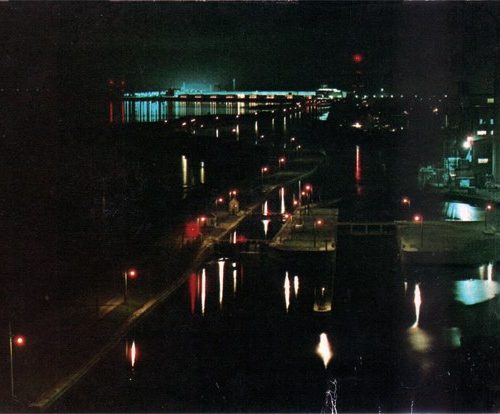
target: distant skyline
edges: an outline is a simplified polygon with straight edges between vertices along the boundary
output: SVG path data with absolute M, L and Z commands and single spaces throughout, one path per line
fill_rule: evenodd
M 492 83 L 494 49 L 496 43 L 495 16 L 500 16 L 500 5 L 489 2 L 458 3 L 438 2 L 254 2 L 249 4 L 225 2 L 188 3 L 180 2 L 113 2 L 39 3 L 0 3 L 0 30 L 5 41 L 5 52 L 0 59 L 0 87 L 7 88 L 17 85 L 48 87 L 63 92 L 72 91 L 76 94 L 103 93 L 107 79 L 125 79 L 129 89 L 154 89 L 180 86 L 183 82 L 230 85 L 234 77 L 239 89 L 313 89 L 324 83 L 340 88 L 349 88 L 352 82 L 353 54 L 360 53 L 364 55 L 363 71 L 368 87 L 415 93 L 452 93 L 463 88 L 463 79 L 470 79 L 470 88 L 486 90 Z

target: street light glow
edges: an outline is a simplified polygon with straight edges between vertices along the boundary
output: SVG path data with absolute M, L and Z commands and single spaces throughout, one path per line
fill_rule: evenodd
M 26 342 L 25 337 L 21 335 L 18 335 L 14 337 L 14 344 L 17 346 L 24 346 Z
M 417 222 L 421 222 L 423 218 L 422 217 L 421 215 L 415 215 L 414 217 L 414 221 Z

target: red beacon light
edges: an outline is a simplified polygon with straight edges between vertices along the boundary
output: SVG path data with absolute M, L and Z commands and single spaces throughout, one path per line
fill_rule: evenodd
M 352 59 L 355 64 L 356 63 L 360 63 L 362 62 L 364 58 L 362 54 L 358 53 L 357 53 L 352 56 Z
M 136 270 L 134 269 L 130 269 L 129 271 L 128 269 L 127 275 L 129 279 L 136 279 L 138 275 Z

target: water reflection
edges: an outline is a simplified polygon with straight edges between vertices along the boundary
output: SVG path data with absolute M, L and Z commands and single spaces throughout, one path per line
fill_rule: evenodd
M 286 310 L 288 313 L 290 302 L 290 284 L 289 275 L 287 271 L 286 274 L 284 282 L 284 293 Z
M 134 368 L 136 363 L 137 354 L 137 350 L 135 342 L 135 339 L 132 343 L 130 350 L 130 359 L 131 367 Z
M 181 158 L 182 182 L 182 184 L 183 188 L 187 188 L 189 186 L 188 181 L 188 162 L 187 158 L 183 155 L 182 154 Z
M 299 285 L 299 279 L 297 275 L 295 276 L 294 277 L 294 291 L 296 299 L 298 297 Z
M 328 364 L 331 359 L 333 355 L 329 341 L 326 333 L 321 333 L 320 336 L 320 340 L 316 351 L 317 353 L 321 358 L 323 362 L 325 369 L 327 368 Z
M 121 119 L 130 122 L 158 122 L 167 119 L 174 119 L 192 115 L 199 116 L 208 113 L 214 115 L 224 115 L 245 114 L 249 112 L 252 107 L 252 103 L 239 102 L 235 103 L 231 102 L 196 102 L 174 101 L 159 101 L 155 100 L 145 101 L 133 101 L 125 100 L 122 109 Z M 108 110 L 109 114 L 109 121 L 113 122 L 113 105 L 110 101 Z
M 280 190 L 280 197 L 281 201 L 280 212 L 282 214 L 284 214 L 286 210 L 285 207 L 285 191 L 284 187 L 281 187 Z
M 491 280 L 484 280 L 470 279 L 468 280 L 464 280 L 456 281 L 454 288 L 455 299 L 465 305 L 473 305 L 493 299 L 499 292 L 499 286 L 498 282 Z
M 484 219 L 484 210 L 478 207 L 472 206 L 468 204 L 459 202 L 445 202 L 443 206 L 443 213 L 446 218 L 451 220 L 468 221 L 479 221 Z
M 331 311 L 332 307 L 332 292 L 326 286 L 322 286 L 315 289 L 315 299 L 313 309 L 316 312 L 327 312 Z
M 263 226 L 264 235 L 267 239 L 267 236 L 269 228 L 269 224 L 271 220 L 267 219 L 264 219 L 262 220 Z
M 233 269 L 233 295 L 236 295 L 237 289 L 237 270 L 235 269 Z M 235 263 L 233 263 L 234 266 L 232 267 L 235 267 Z
M 419 283 L 415 285 L 414 297 L 414 301 L 415 309 L 416 319 L 413 325 L 412 324 L 412 328 L 414 328 L 418 327 L 420 314 L 420 309 L 422 302 L 421 298 L 421 294 L 419 286 Z
M 427 332 L 422 329 L 418 327 L 413 328 L 408 331 L 408 340 L 410 345 L 413 350 L 417 352 L 422 353 L 426 352 L 430 350 L 432 345 L 432 337 Z
M 490 262 L 486 265 L 482 264 L 484 265 L 479 266 L 478 270 L 480 279 L 482 279 L 493 280 L 494 268 L 494 262 Z
M 206 290 L 206 272 L 205 268 L 202 269 L 201 284 L 201 310 L 203 316 L 205 314 L 205 310 Z
M 263 205 L 262 212 L 262 213 L 264 216 L 268 216 L 268 201 L 266 200 Z
M 361 166 L 361 153 L 360 146 L 356 144 L 355 161 L 355 181 L 356 191 L 357 195 L 361 195 L 363 190 L 362 188 L 361 181 L 362 177 Z
M 219 259 L 218 263 L 219 275 L 219 303 L 220 307 L 222 307 L 223 299 L 224 277 L 224 269 L 225 263 L 224 259 Z
M 200 167 L 200 182 L 201 184 L 205 184 L 205 163 L 202 161 L 201 160 Z

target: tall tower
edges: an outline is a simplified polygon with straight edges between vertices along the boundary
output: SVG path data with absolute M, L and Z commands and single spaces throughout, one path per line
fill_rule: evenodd
M 352 54 L 353 74 L 353 78 L 352 89 L 354 93 L 360 93 L 365 90 L 364 78 L 363 74 L 364 58 L 363 54 L 359 53 Z

